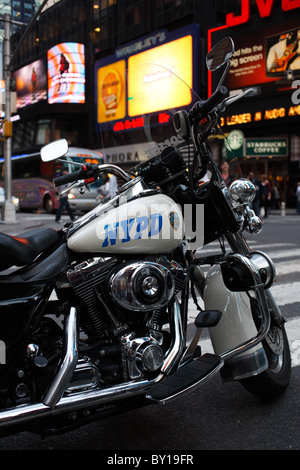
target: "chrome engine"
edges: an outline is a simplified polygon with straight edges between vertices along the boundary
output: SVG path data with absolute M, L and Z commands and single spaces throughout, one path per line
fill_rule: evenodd
M 86 337 L 79 342 L 79 359 L 72 382 L 68 388 L 67 393 L 106 384 L 119 383 L 130 379 L 149 378 L 159 374 L 172 340 L 172 333 L 168 327 L 163 329 L 164 325 L 169 324 L 168 305 L 174 295 L 184 288 L 186 281 L 186 271 L 176 262 L 168 261 L 166 257 L 125 262 L 114 257 L 108 258 L 94 258 L 72 266 L 67 270 L 66 279 L 57 286 L 57 295 L 74 299 L 78 308 L 81 328 Z
M 109 286 L 113 297 L 117 304 L 123 307 L 131 309 L 135 311 L 150 311 L 156 308 L 160 308 L 166 305 L 170 300 L 174 292 L 175 285 L 173 277 L 169 269 L 164 266 L 154 262 L 144 261 L 131 263 L 120 269 L 110 277 Z

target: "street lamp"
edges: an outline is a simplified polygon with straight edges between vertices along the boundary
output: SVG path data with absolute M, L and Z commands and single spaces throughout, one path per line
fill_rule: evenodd
M 4 109 L 5 115 L 3 132 L 4 144 L 5 177 L 5 200 L 2 209 L 2 220 L 8 223 L 16 223 L 16 213 L 14 205 L 12 201 L 12 188 L 11 181 L 12 177 L 11 164 L 11 140 L 12 132 L 10 119 L 11 111 L 10 86 L 10 14 L 4 14 L 4 37 L 3 60 L 3 67 L 5 86 L 5 107 Z
M 11 112 L 10 83 L 11 65 L 19 50 L 21 45 L 43 8 L 49 0 L 44 0 L 29 23 L 12 56 L 11 57 L 10 44 L 10 25 L 12 24 L 27 26 L 23 23 L 11 20 L 10 14 L 6 13 L 1 19 L 4 20 L 4 36 L 3 59 L 3 67 L 5 86 L 5 116 L 3 129 L 4 149 L 5 171 L 5 200 L 2 209 L 2 218 L 1 222 L 8 223 L 16 223 L 16 214 L 15 207 L 12 201 L 12 182 L 11 159 L 11 148 L 12 124 L 10 120 Z

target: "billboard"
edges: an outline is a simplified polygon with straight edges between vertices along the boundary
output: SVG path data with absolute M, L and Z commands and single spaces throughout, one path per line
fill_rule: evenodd
M 199 38 L 199 29 L 195 24 L 169 33 L 165 31 L 160 31 L 116 50 L 114 55 L 97 61 L 95 65 L 96 131 L 100 131 L 100 125 L 106 124 L 115 130 L 134 128 L 138 127 L 144 114 L 159 113 L 166 110 L 186 106 L 191 103 L 191 92 L 187 86 L 181 86 L 178 90 L 179 77 L 190 87 L 201 86 L 198 79 L 199 61 L 193 60 L 198 56 Z M 159 122 L 163 121 L 162 115 Z
M 226 26 L 213 29 L 208 31 L 208 42 L 213 45 L 226 36 L 231 36 L 235 44 L 235 50 L 225 84 L 230 91 L 238 90 L 250 87 L 254 87 L 256 95 L 267 96 L 273 96 L 278 94 L 291 93 L 292 81 L 300 75 L 300 22 L 298 18 L 289 21 L 267 25 L 263 28 L 250 31 L 243 31 L 242 35 L 233 31 L 228 29 Z M 218 79 L 216 74 L 209 74 L 209 94 L 214 90 Z
M 157 47 L 130 57 L 128 61 L 128 103 L 128 115 L 132 117 L 146 113 L 151 113 L 173 108 L 181 107 L 190 104 L 191 100 L 191 94 L 188 87 L 180 87 L 180 83 L 177 77 L 184 81 L 189 87 L 193 88 L 193 66 L 192 43 L 192 36 L 188 35 Z M 148 67 L 145 74 L 145 68 L 142 64 L 160 64 L 164 67 L 160 69 L 155 65 Z M 156 96 L 156 101 L 151 100 L 152 96 Z
M 277 34 L 266 38 L 266 74 L 270 77 L 285 77 L 289 72 L 292 76 L 296 75 L 300 75 L 300 21 L 299 23 L 299 30 L 298 28 Z
M 126 63 L 123 59 L 119 61 L 99 68 L 97 72 L 98 93 L 97 110 L 98 110 L 97 119 L 99 123 L 109 121 L 113 119 L 121 119 L 125 117 L 126 111 L 126 105 L 125 98 L 126 100 L 125 81 L 125 71 Z
M 84 45 L 78 43 L 68 42 L 59 44 L 48 50 L 47 56 L 48 68 L 48 103 L 85 103 L 85 52 Z
M 29 105 L 34 104 L 47 99 L 47 79 L 46 64 L 44 60 L 38 60 L 12 73 L 15 80 L 17 98 L 16 105 L 17 109 L 19 109 Z

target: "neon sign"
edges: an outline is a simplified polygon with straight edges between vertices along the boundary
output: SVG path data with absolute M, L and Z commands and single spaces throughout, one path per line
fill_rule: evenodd
M 296 106 L 291 106 L 288 108 L 283 107 L 277 108 L 268 109 L 264 111 L 256 111 L 253 113 L 244 113 L 232 115 L 231 116 L 221 117 L 220 122 L 221 126 L 229 126 L 247 124 L 247 123 L 263 121 L 275 120 L 287 117 L 291 117 L 300 116 L 300 105 Z
M 232 13 L 228 13 L 226 16 L 226 25 L 229 27 L 233 27 L 238 25 L 243 24 L 248 22 L 250 18 L 250 0 L 241 0 L 241 14 L 236 16 Z M 265 18 L 271 15 L 274 4 L 274 0 L 256 0 L 256 4 L 261 18 Z M 281 0 L 281 8 L 283 12 L 288 11 L 300 8 L 300 0 Z
M 124 121 L 119 121 L 114 125 L 113 130 L 115 131 L 119 131 L 133 129 L 140 128 L 144 126 L 144 118 L 142 117 L 134 119 L 131 120 L 127 119 Z
M 140 128 L 144 127 L 144 118 L 142 117 L 139 117 L 131 119 L 127 119 L 123 121 L 119 121 L 114 124 L 113 130 L 116 132 L 132 129 Z M 158 122 L 159 124 L 163 124 L 168 123 L 171 117 L 170 115 L 164 112 L 158 114 Z

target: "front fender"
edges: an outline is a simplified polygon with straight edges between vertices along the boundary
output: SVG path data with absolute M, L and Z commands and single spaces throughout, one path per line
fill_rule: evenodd
M 220 265 L 215 265 L 209 271 L 207 275 L 204 290 L 204 305 L 206 310 L 219 310 L 223 313 L 221 319 L 215 327 L 209 329 L 212 344 L 215 354 L 219 355 L 240 345 L 257 335 L 257 329 L 254 322 L 251 307 L 250 299 L 246 292 L 233 292 L 227 289 L 223 281 Z M 268 364 L 262 345 L 259 343 L 251 349 L 240 354 L 233 359 L 229 359 L 228 364 L 234 364 L 234 369 L 239 371 L 232 373 L 234 379 L 239 379 L 256 374 L 267 368 Z M 244 367 L 245 371 L 241 373 L 241 367 L 236 365 L 242 361 L 247 362 Z

